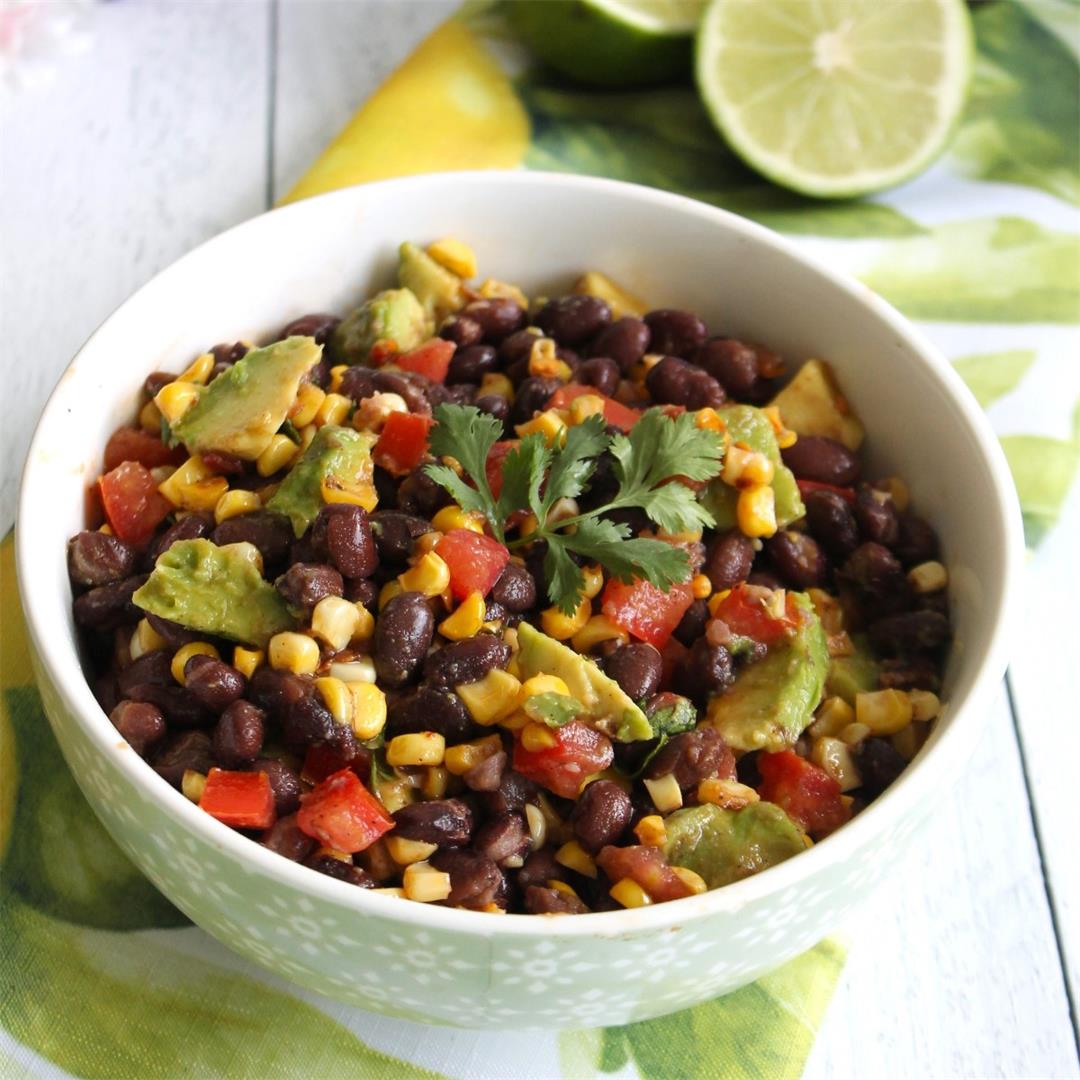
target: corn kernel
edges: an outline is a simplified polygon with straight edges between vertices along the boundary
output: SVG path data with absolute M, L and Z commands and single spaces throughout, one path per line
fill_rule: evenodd
M 698 782 L 697 797 L 699 803 L 710 803 L 726 809 L 737 810 L 760 800 L 758 794 L 753 788 L 736 781 L 713 777 L 709 777 Z
M 402 586 L 398 580 L 390 580 L 381 588 L 378 599 L 378 606 L 380 611 L 396 596 L 401 594 L 404 590 Z
M 333 677 L 338 678 L 347 683 L 373 683 L 377 681 L 375 668 L 372 659 L 368 656 L 358 656 L 350 660 L 336 661 L 330 664 L 329 674 Z
M 358 740 L 365 741 L 376 738 L 384 729 L 387 716 L 387 705 L 385 693 L 373 682 L 354 682 L 346 684 L 352 699 L 352 729 Z
M 518 706 L 522 705 L 531 697 L 546 693 L 551 693 L 571 697 L 569 688 L 563 679 L 557 676 L 548 674 L 539 674 L 529 678 L 521 685 L 517 699 Z
M 710 578 L 704 574 L 696 574 L 691 581 L 691 588 L 694 599 L 706 599 L 712 594 L 712 584 Z
M 605 641 L 614 640 L 624 644 L 629 640 L 628 634 L 604 615 L 592 615 L 585 624 L 572 638 L 572 645 L 579 654 L 588 654 L 598 645 Z
M 331 367 L 329 387 L 331 393 L 339 393 L 342 384 L 344 375 L 349 369 L 349 365 L 342 364 Z
M 99 527 L 97 531 L 103 534 L 108 535 L 115 535 L 111 527 L 108 523 L 104 523 Z
M 911 700 L 905 692 L 894 689 L 888 689 L 867 693 L 857 693 L 855 703 L 855 714 L 858 721 L 867 725 L 875 735 L 892 735 L 906 727 L 912 721 L 913 711 Z
M 207 779 L 206 775 L 192 769 L 184 769 L 181 780 L 181 790 L 184 796 L 197 805 L 200 802 Z
M 640 384 L 644 384 L 649 371 L 663 359 L 663 354 L 645 354 L 642 359 L 633 365 L 630 371 L 630 380 L 635 383 Z
M 733 590 L 729 589 L 724 589 L 713 594 L 708 600 L 707 605 L 710 614 L 714 617 L 718 615 L 720 607 Z
M 403 591 L 419 592 L 426 596 L 438 596 L 446 590 L 450 582 L 450 571 L 445 561 L 435 551 L 428 551 L 419 558 L 413 567 L 399 576 L 398 580 Z
M 131 638 L 130 650 L 131 659 L 135 660 L 146 653 L 167 648 L 168 643 L 153 627 L 145 617 L 139 621 Z
M 392 858 L 401 866 L 405 866 L 420 862 L 428 858 L 437 851 L 438 845 L 394 835 L 389 835 L 386 839 L 386 846 Z
M 170 670 L 174 680 L 182 686 L 187 684 L 184 670 L 189 660 L 196 655 L 205 655 L 217 659 L 221 659 L 218 650 L 210 643 L 203 641 L 194 641 L 180 647 L 172 658 Z
M 368 511 L 374 510 L 378 502 L 378 497 L 373 483 L 366 480 L 346 484 L 337 477 L 331 475 L 323 478 L 320 484 L 320 492 L 323 502 L 327 504 L 339 504 L 357 505 Z
M 518 705 L 521 683 L 515 676 L 504 670 L 494 668 L 482 679 L 472 683 L 459 685 L 454 689 L 464 702 L 472 718 L 476 723 L 486 726 L 497 724 L 512 714 Z
M 176 424 L 186 412 L 198 402 L 202 392 L 201 388 L 190 382 L 174 381 L 165 385 L 154 398 L 154 403 L 169 424 Z
M 218 500 L 214 508 L 215 521 L 219 524 L 232 517 L 258 510 L 261 506 L 261 501 L 255 492 L 241 489 L 227 490 Z
M 584 850 L 576 840 L 572 840 L 561 846 L 555 853 L 555 861 L 568 868 L 591 878 L 595 878 L 597 874 L 596 863 L 590 854 Z
M 732 487 L 745 488 L 771 484 L 775 470 L 773 463 L 761 452 L 744 449 L 736 444 L 728 448 L 720 478 Z
M 844 727 L 839 733 L 839 737 L 847 746 L 854 747 L 860 745 L 871 733 L 870 728 L 865 724 L 857 722 L 852 722 Z
M 727 427 L 726 423 L 712 407 L 706 407 L 694 412 L 694 418 L 695 426 L 699 429 L 712 431 L 718 434 L 723 434 Z
M 347 684 L 335 677 L 323 677 L 315 679 L 315 685 L 326 707 L 338 724 L 351 725 L 353 710 L 353 699 Z
M 768 538 L 777 532 L 777 524 L 775 512 L 775 498 L 772 486 L 762 485 L 744 489 L 739 492 L 736 510 L 738 524 L 741 532 L 751 538 Z
M 258 649 L 251 650 L 237 644 L 234 649 L 232 664 L 245 678 L 250 679 L 255 672 L 265 661 L 265 651 Z
M 652 904 L 652 899 L 639 884 L 630 878 L 622 878 L 609 891 L 609 895 L 625 908 L 638 908 Z
M 542 723 L 529 722 L 522 728 L 520 737 L 522 748 L 532 754 L 553 748 L 558 745 L 558 740 L 552 730 Z
M 259 475 L 263 477 L 268 477 L 289 465 L 299 452 L 298 446 L 284 434 L 278 434 L 273 436 L 269 444 L 256 459 L 256 468 Z
M 449 773 L 445 766 L 427 766 L 423 771 L 421 786 L 421 791 L 426 799 L 442 799 L 446 794 L 449 781 Z
M 387 746 L 387 763 L 394 767 L 409 766 L 438 765 L 443 763 L 445 752 L 445 739 L 440 733 L 428 731 L 395 736 Z
M 171 472 L 167 478 L 158 485 L 158 490 L 175 506 L 185 509 L 190 509 L 185 503 L 185 495 L 200 483 L 214 478 L 214 474 L 199 455 L 193 455 Z M 222 481 L 226 490 L 228 485 L 221 477 Z
M 844 620 L 843 609 L 838 600 L 824 590 L 816 588 L 810 588 L 808 593 L 826 634 L 837 634 L 844 630 Z
M 451 882 L 449 874 L 435 869 L 425 861 L 413 863 L 405 868 L 403 875 L 403 891 L 406 898 L 414 901 L 425 902 L 433 902 L 447 899 L 451 891 Z
M 842 792 L 849 791 L 860 786 L 862 781 L 848 745 L 839 739 L 827 736 L 814 740 L 811 750 L 811 760 L 821 768 L 834 780 L 838 783 Z
M 948 581 L 948 575 L 945 566 L 938 561 L 932 560 L 919 564 L 908 571 L 907 579 L 916 593 L 923 595 L 941 591 L 946 588 Z
M 531 803 L 525 803 L 525 818 L 530 837 L 530 849 L 536 851 L 543 847 L 546 841 L 547 833 L 547 821 L 539 807 Z
M 352 424 L 355 430 L 379 433 L 392 413 L 405 413 L 409 411 L 407 403 L 399 394 L 392 392 L 378 392 L 361 400 L 352 417 Z
M 460 278 L 469 279 L 477 275 L 478 269 L 476 255 L 469 245 L 457 239 L 448 237 L 431 243 L 426 249 L 426 253 L 436 262 Z
M 513 384 L 507 375 L 500 373 L 490 372 L 483 375 L 477 395 L 478 397 L 483 396 L 493 395 L 505 398 L 509 403 L 513 402 L 515 396 Z
M 397 899 L 406 899 L 405 894 L 403 889 L 398 887 L 381 887 L 370 890 L 374 894 L 378 894 Z
M 449 640 L 458 641 L 474 637 L 482 629 L 486 607 L 483 595 L 478 592 L 473 592 L 458 605 L 456 610 L 439 625 L 439 632 Z
M 318 644 L 310 637 L 303 634 L 292 632 L 282 632 L 271 637 L 268 647 L 269 665 L 276 670 L 286 670 L 299 675 L 313 673 L 320 663 L 320 652 Z
M 484 520 L 481 514 L 473 512 L 467 512 L 455 504 L 451 504 L 438 511 L 432 520 L 432 524 L 436 530 L 444 534 L 454 529 L 466 529 L 478 533 L 484 533 Z
M 648 311 L 650 307 L 600 271 L 590 271 L 583 274 L 574 284 L 571 291 L 575 294 L 596 296 L 606 301 L 612 309 L 612 318 L 617 319 L 627 316 L 643 317 Z
M 706 883 L 702 877 L 694 871 L 685 867 L 676 866 L 672 868 L 673 873 L 682 880 L 685 885 L 690 889 L 692 895 L 699 895 L 707 891 L 708 887 Z
M 515 431 L 522 438 L 534 433 L 540 434 L 548 446 L 561 445 L 564 441 L 567 428 L 565 421 L 556 410 L 550 409 L 538 414 L 530 421 L 516 426 Z
M 446 749 L 443 763 L 446 769 L 451 775 L 462 776 L 476 765 L 502 750 L 502 741 L 498 735 L 491 735 L 474 741 L 455 745 Z
M 343 424 L 348 417 L 352 406 L 351 399 L 339 393 L 328 393 L 318 408 L 313 422 L 318 426 Z
M 787 429 L 782 420 L 779 408 L 775 405 L 766 407 L 762 410 L 770 422 L 777 440 L 778 449 L 788 449 L 796 443 L 798 436 L 794 431 Z
M 579 425 L 592 416 L 604 416 L 605 408 L 604 398 L 598 394 L 582 394 L 571 402 L 569 408 L 569 419 L 572 426 Z
M 297 395 L 289 411 L 289 418 L 297 429 L 303 428 L 313 423 L 320 407 L 325 399 L 326 393 L 318 386 L 313 383 L 309 382 L 301 385 L 297 391 Z
M 927 729 L 925 725 L 913 723 L 890 737 L 890 742 L 894 749 L 907 761 L 911 761 L 916 755 L 926 739 Z
M 139 424 L 141 428 L 149 433 L 156 435 L 160 434 L 161 428 L 162 415 L 155 402 L 151 400 L 146 403 L 141 409 L 139 413 Z
M 666 828 L 663 818 L 658 815 L 647 815 L 639 820 L 633 831 L 641 844 L 647 846 L 665 846 L 667 838 Z
M 567 615 L 556 607 L 545 609 L 541 614 L 541 627 L 545 633 L 559 641 L 564 641 L 571 638 L 585 627 L 591 617 L 592 609 L 589 599 L 583 597 L 573 615 Z
M 376 793 L 387 812 L 391 814 L 412 802 L 414 797 L 412 788 L 408 782 L 399 778 L 384 781 L 378 785 Z
M 352 855 L 348 852 L 328 846 L 322 845 L 313 853 L 317 856 L 321 856 L 336 859 L 337 861 L 352 864 Z
M 837 696 L 826 698 L 819 708 L 815 718 L 807 730 L 813 739 L 823 736 L 835 736 L 846 727 L 855 721 L 855 712 L 852 706 L 843 699 Z
M 673 773 L 669 773 L 657 779 L 645 779 L 644 783 L 655 806 L 662 813 L 670 812 L 680 808 L 683 804 L 683 799 L 680 787 Z
M 912 719 L 921 722 L 927 722 L 936 718 L 940 714 L 941 702 L 937 695 L 929 691 L 921 690 L 912 690 L 907 693 L 912 706 Z
M 900 477 L 888 477 L 878 485 L 889 494 L 897 511 L 902 513 L 908 509 L 910 502 L 910 492 L 907 484 Z
M 348 646 L 357 630 L 360 620 L 360 615 L 355 604 L 339 596 L 326 596 L 315 605 L 311 618 L 311 632 L 338 653 Z
M 567 883 L 558 879 L 549 879 L 545 882 L 548 887 L 575 899 L 581 900 L 578 893 Z
M 375 622 L 374 617 L 362 603 L 358 601 L 354 604 L 357 614 L 357 619 L 351 643 L 363 643 L 369 641 L 373 635 Z
M 491 278 L 483 281 L 477 290 L 482 298 L 489 299 L 505 298 L 513 300 L 521 307 L 527 310 L 529 306 L 528 299 L 520 287 Z

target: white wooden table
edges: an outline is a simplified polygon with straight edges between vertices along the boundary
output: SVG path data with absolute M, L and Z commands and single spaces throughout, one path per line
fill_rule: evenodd
M 72 353 L 107 314 L 151 275 L 209 236 L 265 209 L 288 189 L 351 113 L 421 38 L 456 6 L 454 0 L 122 0 L 92 9 L 93 45 L 84 55 L 60 60 L 53 84 L 21 93 L 4 103 L 0 135 L 0 339 L 3 343 L 4 416 L 0 431 L 0 531 L 11 527 L 19 468 L 37 413 Z M 935 832 L 915 850 L 849 929 L 850 959 L 807 1070 L 810 1077 L 1077 1077 L 1077 1004 L 1080 993 L 1080 863 L 1073 763 L 1080 759 L 1076 631 L 1068 621 L 1080 607 L 1076 552 L 1080 504 L 1075 492 L 1069 512 L 1031 569 L 1010 682 L 996 697 L 970 768 L 944 797 Z

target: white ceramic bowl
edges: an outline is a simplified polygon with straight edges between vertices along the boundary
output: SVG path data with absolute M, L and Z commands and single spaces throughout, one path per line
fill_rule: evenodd
M 124 850 L 178 907 L 236 951 L 306 986 L 375 1011 L 471 1027 L 559 1027 L 622 1023 L 664 1013 L 735 989 L 800 953 L 833 929 L 892 864 L 957 774 L 978 734 L 985 697 L 1005 671 L 1006 604 L 1022 555 L 1019 516 L 1006 464 L 981 410 L 946 361 L 894 310 L 857 282 L 835 276 L 760 226 L 690 200 L 620 183 L 551 174 L 483 172 L 415 177 L 344 190 L 263 215 L 206 243 L 146 284 L 99 328 L 65 372 L 39 424 L 25 468 L 18 521 L 18 569 L 40 687 L 58 740 L 87 798 Z M 125 746 L 95 701 L 79 667 L 65 564 L 65 540 L 82 526 L 83 489 L 97 475 L 107 435 L 133 415 L 144 375 L 153 370 L 178 370 L 216 340 L 260 339 L 309 310 L 342 311 L 390 280 L 401 239 L 429 240 L 450 233 L 474 245 L 483 271 L 543 294 L 564 288 L 584 268 L 602 269 L 654 305 L 693 308 L 717 331 L 767 343 L 795 363 L 814 355 L 830 359 L 869 432 L 870 473 L 906 477 L 919 508 L 939 529 L 950 574 L 956 639 L 945 682 L 946 713 L 915 762 L 887 792 L 851 823 L 809 851 L 759 875 L 705 895 L 647 908 L 559 919 L 489 915 L 411 903 L 368 893 L 292 864 L 221 825 L 182 797 Z

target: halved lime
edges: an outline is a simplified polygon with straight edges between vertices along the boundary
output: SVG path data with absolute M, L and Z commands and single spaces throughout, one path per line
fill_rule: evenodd
M 973 57 L 973 33 L 963 0 L 713 0 L 698 30 L 695 73 L 705 105 L 730 146 L 750 166 L 782 186 L 817 197 L 848 197 L 888 188 L 920 172 L 943 148 L 964 104 Z
M 513 23 L 537 55 L 560 72 L 581 83 L 612 88 L 650 85 L 685 75 L 691 65 L 691 39 L 708 0 L 514 0 L 505 7 Z

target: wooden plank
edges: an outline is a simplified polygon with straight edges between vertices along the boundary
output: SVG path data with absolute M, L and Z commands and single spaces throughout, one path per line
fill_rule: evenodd
M 8 408 L 0 433 L 0 535 L 11 526 L 18 473 L 34 423 L 52 386 L 78 347 L 109 312 L 152 275 L 199 242 L 264 208 L 267 188 L 269 0 L 234 3 L 229 0 L 165 0 L 151 4 L 94 4 L 93 45 L 86 54 L 59 59 L 53 84 L 24 91 L 5 104 L 3 167 L 0 171 L 0 234 L 6 254 L 0 291 L 0 337 L 5 343 L 6 397 L 19 408 Z
M 935 811 L 934 820 L 848 931 L 851 942 L 848 964 L 805 1073 L 805 1080 L 858 1075 L 906 1080 L 911 1077 L 1077 1076 L 1078 1068 L 1062 974 L 1032 828 L 1009 705 L 1003 685 L 988 709 L 982 734 L 969 765 Z

